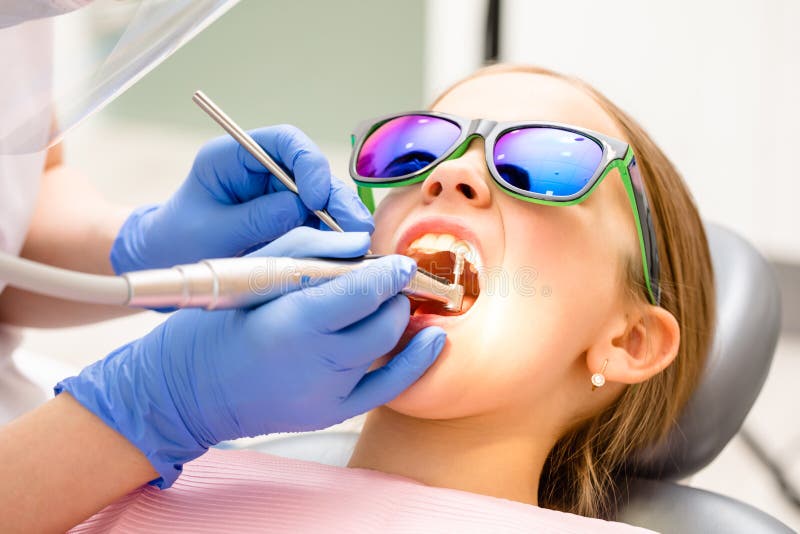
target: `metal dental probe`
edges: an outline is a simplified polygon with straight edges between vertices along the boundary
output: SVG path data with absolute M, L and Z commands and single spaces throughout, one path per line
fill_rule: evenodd
M 285 186 L 292 192 L 299 195 L 299 191 L 295 183 L 289 176 L 264 150 L 253 138 L 242 129 L 229 117 L 206 95 L 198 89 L 193 96 L 193 101 L 214 120 L 257 160 L 263 165 Z M 344 231 L 325 209 L 313 211 L 316 216 L 332 229 L 339 232 Z

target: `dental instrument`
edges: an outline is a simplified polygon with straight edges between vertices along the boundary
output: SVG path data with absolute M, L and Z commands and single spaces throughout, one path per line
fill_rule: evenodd
M 465 249 L 459 248 L 455 253 L 455 262 L 453 270 L 454 279 L 453 281 L 453 285 L 460 285 L 460 278 L 464 272 L 465 262 L 465 257 L 467 253 Z
M 368 266 L 373 261 L 381 257 L 373 255 L 352 259 L 338 259 L 266 257 L 227 258 L 208 260 L 195 264 L 179 266 L 169 269 L 161 269 L 131 272 L 122 276 L 128 281 L 131 291 L 127 305 L 149 307 L 198 307 L 209 309 L 248 307 L 268 301 L 294 290 L 311 287 L 321 282 L 330 280 L 355 269 Z M 465 288 L 425 271 L 418 272 L 402 293 L 416 300 L 433 300 L 441 303 L 449 310 L 460 310 Z
M 349 260 L 336 259 L 273 257 L 246 257 L 214 259 L 169 268 L 134 271 L 118 276 L 104 276 L 71 271 L 42 264 L 0 252 L 0 278 L 12 286 L 32 292 L 70 300 L 101 304 L 159 308 L 203 308 L 209 310 L 248 307 L 269 301 L 289 292 L 309 287 L 330 280 L 361 267 L 366 267 L 379 256 L 366 256 Z M 412 299 L 440 302 L 447 311 L 460 311 L 465 288 L 419 268 L 411 282 L 401 292 Z
M 240 127 L 207 96 L 200 89 L 194 93 L 192 100 L 228 133 L 260 163 L 266 168 L 288 189 L 295 194 L 300 194 L 294 181 L 269 155 L 255 140 Z M 332 229 L 339 232 L 344 231 L 341 227 L 325 209 L 312 211 L 316 216 Z

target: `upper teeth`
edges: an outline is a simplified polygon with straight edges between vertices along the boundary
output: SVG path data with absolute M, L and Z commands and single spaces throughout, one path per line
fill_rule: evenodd
M 408 246 L 408 253 L 415 252 L 430 253 L 444 251 L 448 251 L 456 254 L 463 253 L 466 260 L 474 266 L 480 266 L 480 260 L 477 251 L 473 245 L 450 234 L 444 234 L 426 233 L 415 240 Z

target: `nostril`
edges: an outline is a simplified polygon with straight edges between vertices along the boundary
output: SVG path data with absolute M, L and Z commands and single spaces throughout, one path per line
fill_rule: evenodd
M 431 185 L 429 191 L 432 196 L 438 196 L 442 191 L 443 187 L 441 183 L 440 182 L 436 182 Z
M 456 188 L 460 192 L 468 199 L 472 199 L 475 198 L 476 194 L 475 190 L 470 186 L 461 182 Z

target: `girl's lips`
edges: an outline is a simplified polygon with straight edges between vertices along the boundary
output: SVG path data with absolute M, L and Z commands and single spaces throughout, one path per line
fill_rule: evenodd
M 455 243 L 462 242 L 462 251 L 465 245 L 468 259 L 458 282 L 465 290 L 464 306 L 461 307 L 465 312 L 447 312 L 440 303 L 412 303 L 413 316 L 425 315 L 440 316 L 465 315 L 480 293 L 480 278 L 477 274 L 482 265 L 482 251 L 476 233 L 471 230 L 459 218 L 450 216 L 435 216 L 421 218 L 402 231 L 395 247 L 395 253 L 405 254 L 415 259 L 419 267 L 439 276 L 449 279 L 451 283 L 455 282 L 454 274 L 457 252 L 450 240 L 456 239 Z M 442 246 L 441 237 L 434 247 L 423 245 L 423 249 L 415 250 L 409 249 L 417 240 L 427 234 L 448 234 L 453 237 L 446 238 L 447 243 L 442 250 L 435 249 Z M 459 251 L 460 258 L 464 258 L 464 253 Z
M 411 316 L 406 331 L 407 332 L 413 331 L 414 334 L 429 326 L 440 326 L 445 329 L 450 325 L 460 320 L 466 315 L 466 313 L 462 315 L 448 316 L 430 313 L 418 313 Z
M 462 305 L 460 310 L 447 310 L 441 303 L 429 301 L 412 302 L 412 317 L 427 315 L 431 315 L 439 317 L 460 317 L 467 314 L 478 299 L 479 295 L 468 292 L 463 295 Z
M 460 219 L 453 217 L 436 216 L 423 218 L 412 224 L 402 232 L 395 246 L 395 253 L 404 254 L 412 242 L 419 237 L 427 233 L 448 233 L 471 243 L 476 249 L 479 257 L 484 258 L 476 233 L 471 230 Z M 439 326 L 446 330 L 458 324 L 469 316 L 475 306 L 473 305 L 462 314 L 454 315 L 442 315 L 438 313 L 427 313 L 426 307 L 423 303 L 410 317 L 406 328 L 394 349 L 375 361 L 370 369 L 375 369 L 384 365 L 405 348 L 410 340 L 420 331 L 429 326 Z M 472 304 L 478 304 L 476 298 Z

